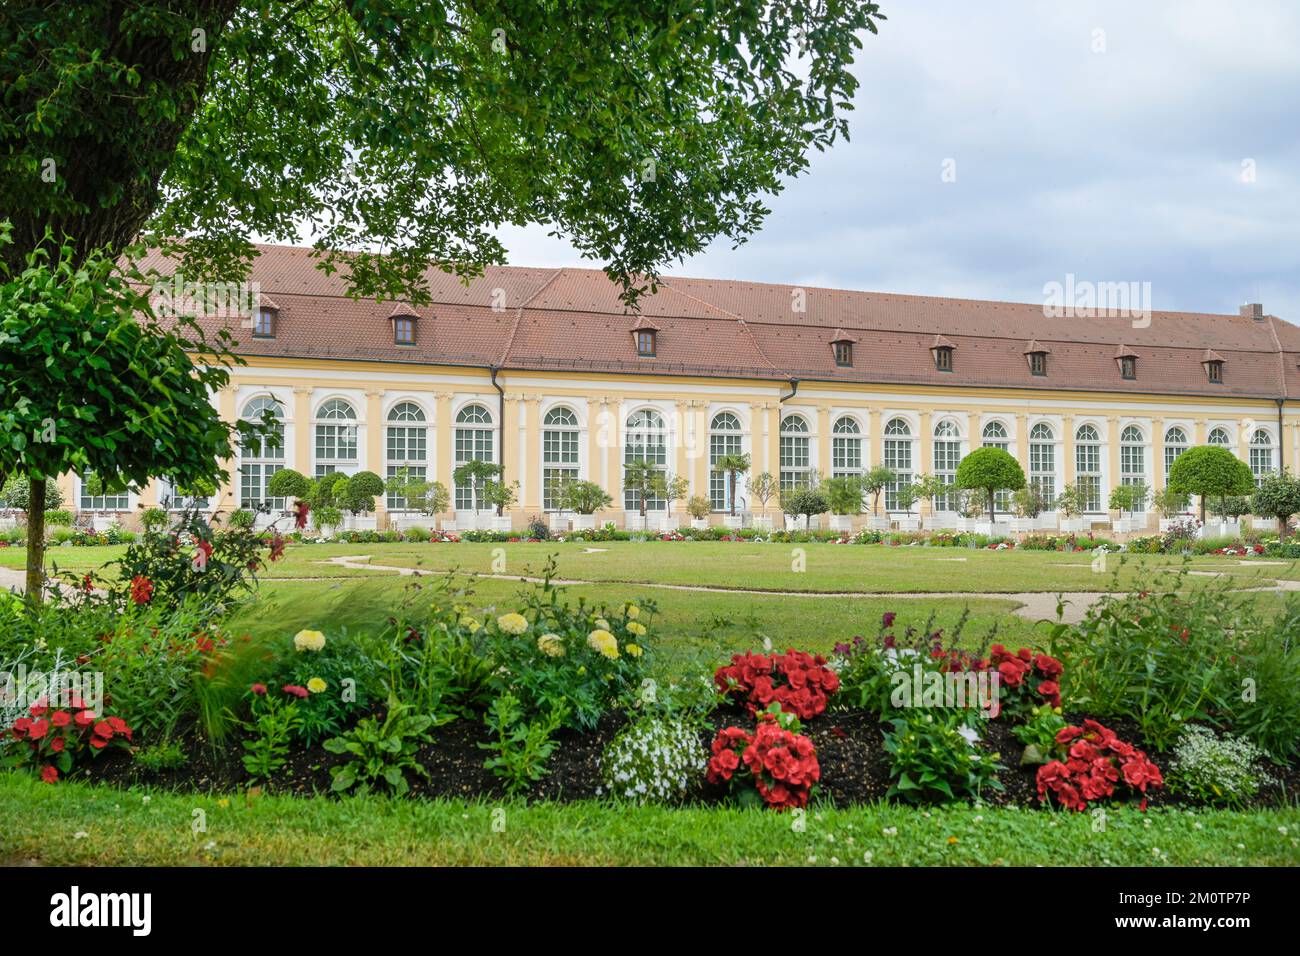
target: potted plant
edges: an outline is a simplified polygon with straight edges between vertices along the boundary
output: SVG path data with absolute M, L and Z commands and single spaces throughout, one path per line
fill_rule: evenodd
M 1137 511 L 1145 506 L 1150 492 L 1145 483 L 1138 482 L 1131 484 L 1121 484 L 1112 490 L 1108 504 L 1110 509 L 1120 513 L 1113 523 L 1114 530 L 1121 533 L 1133 532 L 1146 523 L 1135 517 Z M 1123 517 L 1126 511 L 1129 517 Z
M 453 479 L 457 486 L 466 486 L 470 492 L 471 509 L 468 515 L 468 523 L 475 528 L 480 527 L 479 512 L 484 503 L 483 492 L 487 482 L 497 477 L 501 471 L 500 465 L 488 461 L 472 460 L 459 465 L 453 472 Z M 458 524 L 462 522 L 462 513 L 458 508 L 457 515 Z
M 873 505 L 872 515 L 868 520 L 868 527 L 874 530 L 889 530 L 891 523 L 887 514 L 882 516 L 880 512 L 880 497 L 894 479 L 894 472 L 886 466 L 880 465 L 869 470 L 861 476 L 863 489 L 872 499 Z
M 994 536 L 1009 533 L 1009 524 L 998 521 L 996 494 L 1000 491 L 1017 491 L 1025 486 L 1025 477 L 1019 462 L 1006 451 L 986 445 L 973 451 L 959 462 L 956 477 L 956 485 L 961 488 L 982 491 L 985 496 L 989 517 L 987 522 L 978 522 L 975 527 L 977 532 Z
M 1216 535 L 1226 537 L 1241 537 L 1241 517 L 1250 512 L 1250 500 L 1242 495 L 1225 495 L 1219 497 L 1212 509 L 1219 520 Z
M 1030 484 L 1012 494 L 1012 503 L 1017 515 L 1011 522 L 1011 531 L 1016 532 L 1028 532 L 1034 530 L 1044 506 L 1043 496 L 1040 487 Z
M 331 505 L 314 508 L 313 515 L 316 526 L 324 538 L 332 538 L 343 521 L 343 512 L 338 508 Z
M 628 530 L 647 530 L 647 518 L 649 501 L 654 498 L 663 498 L 667 491 L 665 474 L 652 463 L 642 460 L 635 460 L 626 463 L 624 467 L 624 489 L 637 495 L 638 511 L 625 517 L 625 524 Z
M 771 531 L 773 523 L 771 515 L 767 513 L 769 501 L 779 496 L 779 480 L 770 473 L 765 471 L 754 476 L 749 483 L 749 490 L 754 500 L 758 502 L 761 510 L 761 514 L 757 514 L 752 518 L 754 527 Z
M 342 491 L 339 491 L 340 485 L 336 483 L 334 493 L 338 501 L 338 505 L 350 514 L 344 523 L 351 530 L 377 530 L 377 518 L 373 513 L 375 509 L 375 499 L 385 491 L 385 484 L 379 476 L 369 471 L 360 471 L 346 479 L 341 485 Z
M 1086 519 L 1081 518 L 1082 500 L 1080 493 L 1075 483 L 1066 483 L 1056 498 L 1056 506 L 1059 518 L 1059 527 L 1062 532 L 1071 533 L 1080 533 L 1088 530 L 1089 524 Z
M 510 515 L 506 514 L 506 510 L 512 507 L 517 501 L 519 484 L 517 481 L 508 483 L 491 479 L 484 484 L 483 500 L 491 507 L 496 508 L 496 514 L 491 518 L 492 530 L 501 531 L 510 531 L 512 527 L 512 520 Z
M 850 475 L 833 477 L 821 483 L 832 514 L 829 524 L 832 530 L 851 533 L 853 517 L 862 511 L 863 497 L 861 476 Z
M 595 513 L 613 504 L 613 498 L 597 484 L 590 481 L 580 480 L 567 483 L 561 493 L 561 506 L 574 512 L 573 525 L 574 530 L 595 530 Z
M 983 514 L 983 500 L 981 495 L 965 489 L 957 489 L 954 484 L 950 492 L 954 497 L 958 517 L 954 521 L 954 527 L 957 531 L 967 533 L 973 532 L 976 520 Z
M 813 517 L 825 513 L 829 508 L 829 503 L 825 494 L 820 488 L 811 486 L 798 486 L 782 494 L 782 510 L 791 519 L 790 526 L 796 529 L 811 530 Z
M 928 502 L 933 526 L 939 527 L 936 509 L 936 501 L 948 491 L 948 486 L 940 476 L 922 474 L 912 483 L 917 502 L 923 501 Z
M 1170 487 L 1199 497 L 1203 537 L 1218 534 L 1237 536 L 1241 533 L 1238 521 L 1233 528 L 1226 511 L 1217 511 L 1221 518 L 1218 528 L 1213 531 L 1206 522 L 1207 505 L 1217 500 L 1222 507 L 1225 497 L 1249 495 L 1254 492 L 1254 478 L 1249 466 L 1225 448 L 1212 445 L 1205 445 L 1192 448 L 1178 456 L 1170 469 L 1168 483 Z
M 742 516 L 736 514 L 736 505 L 739 476 L 749 471 L 751 464 L 751 458 L 749 454 L 729 454 L 720 457 L 714 466 L 715 471 L 724 474 L 727 480 L 729 511 L 723 523 L 730 528 L 738 528 L 742 526 Z
M 692 518 L 691 527 L 695 529 L 706 529 L 708 525 L 708 516 L 711 511 L 711 502 L 704 496 L 697 495 L 689 498 L 686 507 Z
M 667 503 L 667 509 L 660 522 L 660 531 L 667 531 L 677 530 L 680 526 L 681 522 L 674 507 L 676 502 L 683 501 L 688 497 L 690 489 L 689 481 L 683 476 L 674 476 L 664 482 L 664 496 Z
M 1169 531 L 1186 520 L 1190 503 L 1190 495 L 1186 492 L 1168 486 L 1152 495 L 1152 503 L 1159 513 L 1159 528 L 1161 532 Z
M 904 514 L 896 519 L 900 531 L 915 531 L 919 529 L 920 521 L 919 515 L 913 517 L 911 510 L 918 500 L 918 494 L 916 485 L 909 482 L 898 487 L 895 492 L 896 503 Z

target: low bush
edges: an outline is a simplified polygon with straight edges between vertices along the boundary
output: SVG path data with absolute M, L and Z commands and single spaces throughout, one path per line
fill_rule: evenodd
M 597 792 L 639 803 L 680 801 L 695 787 L 707 768 L 708 756 L 700 742 L 697 728 L 685 721 L 649 716 L 637 720 L 623 729 L 604 750 L 600 760 L 602 787 Z
M 893 718 L 884 734 L 884 746 L 889 758 L 891 784 L 886 795 L 910 802 L 933 802 L 941 800 L 978 799 L 986 789 L 1003 789 L 996 775 L 1001 766 L 998 762 L 1000 755 L 985 753 L 977 746 L 980 736 L 961 710 L 942 707 L 913 707 L 901 711 L 901 716 Z
M 1208 728 L 1190 723 L 1185 727 L 1174 749 L 1168 780 L 1171 792 L 1186 795 L 1209 804 L 1242 806 L 1257 794 L 1260 788 L 1268 779 L 1268 775 L 1258 769 L 1263 753 L 1249 741 L 1232 735 L 1217 736 Z
M 1115 733 L 1094 720 L 1088 719 L 1080 726 L 1067 726 L 1056 735 L 1056 758 L 1047 762 L 1038 770 L 1036 783 L 1039 799 L 1045 803 L 1054 799 L 1065 809 L 1084 811 L 1091 803 L 1114 796 L 1117 790 L 1135 791 L 1141 795 L 1141 806 L 1145 809 L 1147 789 L 1163 785 L 1161 770 L 1142 751 L 1119 739 Z

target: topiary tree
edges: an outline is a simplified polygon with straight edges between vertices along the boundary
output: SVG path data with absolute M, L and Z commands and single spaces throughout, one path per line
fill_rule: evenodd
M 472 509 L 477 513 L 480 509 L 482 501 L 482 493 L 486 483 L 501 473 L 501 466 L 492 462 L 479 460 L 471 460 L 460 465 L 453 472 L 453 478 L 457 485 L 464 485 L 470 488 Z
M 16 475 L 5 482 L 0 492 L 0 500 L 4 501 L 7 507 L 27 513 L 30 505 L 31 481 L 24 475 Z M 47 483 L 45 509 L 46 513 L 62 508 L 64 501 L 62 492 L 56 483 Z
M 825 513 L 830 507 L 827 497 L 821 488 L 817 487 L 800 486 L 790 490 L 782 495 L 782 507 L 785 513 L 794 516 L 804 516 L 809 524 L 812 516 Z
M 1275 518 L 1278 522 L 1281 541 L 1285 541 L 1291 516 L 1300 512 L 1300 479 L 1285 472 L 1269 476 L 1262 481 L 1253 494 L 1251 505 L 1253 513 L 1265 517 Z
M 1197 495 L 1200 499 L 1200 520 L 1205 522 L 1207 499 L 1250 494 L 1254 491 L 1254 479 L 1248 465 L 1224 448 L 1212 445 L 1190 448 L 1175 459 L 1169 473 L 1168 487 L 1177 491 Z
M 277 498 L 293 498 L 299 500 L 309 500 L 311 496 L 312 486 L 311 480 L 295 470 L 286 468 L 275 472 L 268 481 L 267 485 L 268 495 Z
M 636 460 L 624 464 L 624 489 L 637 495 L 640 515 L 644 518 L 647 514 L 648 502 L 653 497 L 664 497 L 666 493 L 666 474 L 651 463 L 641 460 Z
M 985 493 L 989 509 L 990 521 L 996 521 L 996 492 L 1005 490 L 1016 491 L 1025 487 L 1025 476 L 1017 460 L 1004 450 L 987 446 L 976 449 L 962 459 L 958 466 L 955 484 L 960 488 L 979 490 Z
M 484 486 L 484 500 L 489 506 L 495 507 L 498 518 L 503 516 L 505 509 L 513 506 L 517 500 L 519 485 L 517 481 L 508 483 L 496 480 L 489 480 Z
M 873 515 L 878 516 L 879 512 L 880 497 L 884 491 L 894 480 L 893 470 L 883 465 L 872 468 L 861 476 L 863 490 L 873 498 Z
M 323 508 L 337 507 L 345 492 L 344 487 L 350 477 L 344 472 L 330 472 L 315 480 L 310 503 L 313 510 L 318 511 Z
M 1149 488 L 1143 481 L 1130 484 L 1121 484 L 1112 489 L 1108 503 L 1108 507 L 1121 513 L 1127 512 L 1131 517 L 1140 508 L 1144 506 L 1149 495 Z
M 715 471 L 726 475 L 729 489 L 729 514 L 734 517 L 737 485 L 739 476 L 749 471 L 751 464 L 751 458 L 749 454 L 729 454 L 720 457 L 714 466 Z
M 385 488 L 384 481 L 375 473 L 363 470 L 347 478 L 340 493 L 336 488 L 335 492 L 339 506 L 351 511 L 354 515 L 373 512 L 375 508 L 375 498 L 384 493 Z

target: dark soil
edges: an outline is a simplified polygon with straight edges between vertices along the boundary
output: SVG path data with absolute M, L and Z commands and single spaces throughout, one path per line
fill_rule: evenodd
M 804 724 L 803 731 L 815 744 L 822 777 L 814 798 L 841 807 L 882 800 L 891 784 L 881 725 L 875 714 L 864 711 L 828 712 Z M 420 749 L 418 758 L 428 771 L 428 779 L 408 774 L 412 796 L 497 799 L 506 795 L 502 784 L 483 764 L 489 754 L 477 745 L 489 741 L 489 731 L 481 721 L 460 719 L 431 731 L 431 741 Z M 216 749 L 199 737 L 188 737 L 187 763 L 178 769 L 148 774 L 124 751 L 108 751 L 87 766 L 87 778 L 114 785 L 140 783 L 172 790 L 230 793 L 256 784 L 243 769 L 241 741 L 232 738 Z M 595 797 L 600 783 L 599 756 L 625 723 L 622 714 L 608 714 L 592 732 L 560 730 L 547 775 L 525 795 L 534 800 L 570 801 Z M 989 805 L 1039 806 L 1035 782 L 1037 767 L 1018 764 L 1023 748 L 1005 721 L 981 722 L 981 748 L 1000 754 L 1002 790 L 988 789 L 982 797 Z M 284 768 L 260 788 L 268 792 L 297 795 L 329 794 L 332 767 L 344 759 L 317 746 L 293 753 Z M 1290 805 L 1300 791 L 1300 768 L 1267 765 L 1266 773 L 1275 781 L 1255 798 L 1255 807 Z M 701 738 L 706 749 L 716 730 L 726 726 L 753 727 L 753 720 L 740 708 L 723 707 L 713 714 Z M 1123 739 L 1141 745 L 1136 726 L 1122 719 L 1104 722 Z M 1188 804 L 1161 788 L 1150 792 L 1150 805 Z M 702 782 L 697 798 L 708 803 L 725 798 L 725 793 Z M 1168 768 L 1169 756 L 1144 747 L 1161 768 Z M 1082 723 L 1081 715 L 1065 715 L 1071 723 Z

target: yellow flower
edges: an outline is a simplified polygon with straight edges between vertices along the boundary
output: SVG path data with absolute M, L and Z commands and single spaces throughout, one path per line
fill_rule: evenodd
M 640 657 L 643 653 L 642 647 L 634 643 L 628 643 L 624 646 L 624 650 L 630 657 Z
M 512 612 L 498 617 L 497 622 L 501 630 L 509 634 L 516 635 L 520 635 L 526 632 L 529 626 L 527 619 L 521 614 Z
M 477 631 L 481 626 L 480 622 L 472 616 L 466 615 L 459 620 L 459 625 L 463 628 L 468 630 L 472 633 Z
M 591 648 L 610 660 L 619 658 L 619 651 L 616 638 L 606 629 L 596 629 L 589 634 L 587 641 Z
M 635 621 L 629 621 L 627 625 L 627 630 L 634 635 L 640 637 L 645 635 L 647 630 L 645 626 Z
M 639 617 L 640 611 L 639 607 L 635 605 L 628 605 L 626 608 L 626 614 L 627 618 L 634 620 Z
M 602 630 L 609 630 L 611 626 L 607 620 L 602 617 L 596 619 L 594 623 L 596 628 Z
M 558 635 L 552 633 L 548 633 L 538 637 L 537 644 L 539 650 L 548 656 L 555 657 L 560 657 L 565 655 L 565 649 L 563 641 Z
M 319 652 L 325 645 L 325 638 L 322 632 L 303 629 L 294 636 L 294 645 L 296 650 Z
M 327 683 L 322 679 L 318 677 L 314 677 L 309 679 L 306 685 L 308 691 L 314 694 L 324 692 L 327 688 Z

